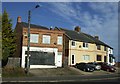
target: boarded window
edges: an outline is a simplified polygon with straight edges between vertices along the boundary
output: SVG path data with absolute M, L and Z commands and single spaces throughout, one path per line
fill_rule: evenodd
M 30 65 L 55 65 L 55 54 L 53 52 L 49 52 L 35 51 L 30 51 L 30 56 L 31 54 L 30 59 Z

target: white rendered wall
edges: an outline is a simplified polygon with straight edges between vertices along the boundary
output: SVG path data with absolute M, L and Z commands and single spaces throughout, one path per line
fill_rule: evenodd
M 30 51 L 37 51 L 50 52 L 55 52 L 55 66 L 50 65 L 52 66 L 48 65 L 30 65 L 30 68 L 53 68 L 57 67 L 57 65 L 58 59 L 57 61 L 58 49 L 56 48 L 48 48 L 34 47 L 30 47 Z M 27 47 L 25 46 L 23 46 L 22 49 L 22 60 L 21 65 L 24 69 L 25 67 L 25 51 L 27 51 Z M 61 59 L 61 61 L 62 61 L 62 60 Z

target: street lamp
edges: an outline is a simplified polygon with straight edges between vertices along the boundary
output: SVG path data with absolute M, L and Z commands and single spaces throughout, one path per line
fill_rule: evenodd
M 27 64 L 26 69 L 26 73 L 29 74 L 29 59 L 30 51 L 29 53 L 30 47 L 30 24 L 31 18 L 30 20 L 31 16 L 31 10 L 29 10 L 28 13 L 28 38 L 27 51 L 27 59 L 26 66 Z M 34 9 L 40 7 L 39 5 L 36 5 Z

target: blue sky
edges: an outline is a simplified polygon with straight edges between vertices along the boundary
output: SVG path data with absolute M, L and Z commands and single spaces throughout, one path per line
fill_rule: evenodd
M 114 48 L 114 54 L 116 57 L 117 59 L 118 53 L 118 3 L 116 2 L 30 2 L 32 3 L 26 2 L 5 2 L 3 3 L 2 4 L 2 10 L 6 9 L 6 10 L 8 13 L 10 18 L 12 19 L 13 27 L 14 28 L 16 24 L 17 17 L 20 16 L 22 17 L 22 21 L 25 22 L 27 22 L 28 14 L 28 10 L 31 9 L 32 9 L 38 4 L 42 5 L 41 6 L 40 8 L 33 10 L 32 10 L 31 19 L 31 23 L 48 27 L 50 28 L 51 26 L 53 27 L 57 26 L 58 27 L 66 28 L 72 30 L 73 30 L 75 26 L 79 26 L 81 27 L 81 31 L 89 34 L 95 36 L 93 35 L 98 35 L 102 41 L 108 44 L 112 47 Z

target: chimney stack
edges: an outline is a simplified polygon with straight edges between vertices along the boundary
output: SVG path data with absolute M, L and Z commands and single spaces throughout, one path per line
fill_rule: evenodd
M 99 36 L 93 36 L 98 40 L 99 40 Z
M 17 22 L 20 23 L 21 23 L 21 17 L 19 15 L 17 18 Z
M 79 32 L 81 31 L 81 28 L 78 26 L 77 25 L 74 29 L 74 31 Z

